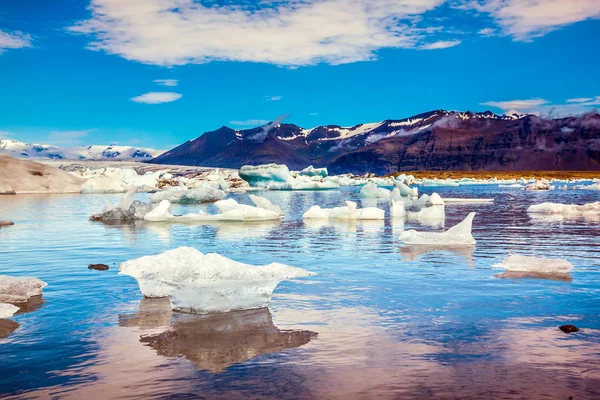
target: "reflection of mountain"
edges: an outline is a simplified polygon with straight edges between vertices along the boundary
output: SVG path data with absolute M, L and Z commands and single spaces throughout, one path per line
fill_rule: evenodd
M 176 320 L 168 331 L 155 335 L 141 337 L 141 342 L 146 343 L 156 350 L 158 354 L 167 357 L 183 356 L 196 364 L 198 369 L 219 372 L 234 364 L 243 362 L 260 355 L 279 352 L 304 345 L 317 335 L 315 332 L 300 330 L 296 331 L 279 329 L 273 324 L 270 313 L 267 308 L 260 309 L 199 316 L 175 314 Z

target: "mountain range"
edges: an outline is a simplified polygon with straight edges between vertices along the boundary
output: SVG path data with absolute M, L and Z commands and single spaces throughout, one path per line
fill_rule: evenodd
M 0 154 L 6 154 L 16 158 L 41 159 L 89 160 L 118 160 L 123 161 L 128 160 L 147 161 L 160 154 L 162 151 L 125 146 L 108 145 L 110 146 L 97 145 L 70 147 L 62 147 L 45 144 L 31 144 L 13 140 L 4 139 L 0 141 Z
M 256 165 L 270 163 L 286 164 L 293 169 L 301 169 L 310 165 L 327 168 L 333 173 L 351 173 L 362 174 L 368 172 L 384 174 L 407 170 L 600 170 L 600 115 L 596 112 L 573 117 L 551 119 L 532 115 L 497 115 L 489 111 L 479 113 L 437 110 L 402 119 L 362 124 L 350 127 L 329 125 L 306 129 L 296 125 L 274 122 L 261 127 L 244 130 L 237 130 L 224 126 L 161 154 L 148 162 L 155 163 L 238 168 L 244 165 Z

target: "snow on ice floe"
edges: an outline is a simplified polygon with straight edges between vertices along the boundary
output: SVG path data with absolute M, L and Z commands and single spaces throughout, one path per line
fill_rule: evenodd
M 264 209 L 272 211 L 276 213 L 281 216 L 285 215 L 284 214 L 280 206 L 272 204 L 269 200 L 263 197 L 255 195 L 249 195 L 249 197 L 254 204 L 258 207 Z
M 189 189 L 184 186 L 177 186 L 168 188 L 153 194 L 150 200 L 154 203 L 158 203 L 163 200 L 167 200 L 171 203 L 182 204 L 192 204 L 216 202 L 216 201 L 223 200 L 227 195 L 226 191 L 207 185 L 205 186 L 199 186 L 192 189 Z
M 584 205 L 566 204 L 546 202 L 547 203 L 536 204 L 529 207 L 526 211 L 530 214 L 543 216 L 569 217 L 575 218 L 579 217 L 596 219 L 594 218 L 600 218 L 600 202 L 589 203 Z
M 169 211 L 171 205 L 168 200 L 161 201 L 158 206 L 146 214 L 143 218 L 147 221 L 156 222 L 182 222 L 205 221 L 235 221 L 239 222 L 252 221 L 257 221 L 280 220 L 280 215 L 276 212 L 261 208 L 238 203 L 235 199 L 219 200 L 214 204 L 220 212 L 217 214 L 210 214 L 200 211 L 196 214 L 192 213 L 180 216 L 173 216 Z
M 549 190 L 553 189 L 553 186 L 551 186 L 549 181 L 545 179 L 540 179 L 526 186 L 523 190 L 533 191 L 540 190 Z
M 19 311 L 19 307 L 16 306 L 12 304 L 6 303 L 0 303 L 0 319 L 13 317 L 12 316 L 18 311 Z
M 268 164 L 257 166 L 243 166 L 239 171 L 239 176 L 246 181 L 253 187 L 257 187 L 272 190 L 319 190 L 339 188 L 339 183 L 331 179 L 323 178 L 319 175 L 310 177 L 303 175 L 293 176 L 286 165 Z
M 323 220 L 328 219 L 357 220 L 384 220 L 385 216 L 385 211 L 375 207 L 370 207 L 358 209 L 356 202 L 346 201 L 346 207 L 337 207 L 329 209 L 324 209 L 319 206 L 312 206 L 309 210 L 304 213 L 303 218 L 306 219 L 319 219 Z
M 146 297 L 170 297 L 173 310 L 201 314 L 268 307 L 274 289 L 281 281 L 296 278 L 314 275 L 311 271 L 278 263 L 273 263 L 263 266 L 255 266 L 235 261 L 215 253 L 204 254 L 194 248 L 181 247 L 155 256 L 147 256 L 124 262 L 119 266 L 120 274 L 129 275 L 137 280 L 142 294 Z
M 596 183 L 588 185 L 577 185 L 573 187 L 573 189 L 582 190 L 600 190 L 600 182 L 598 183 Z
M 42 295 L 42 289 L 48 285 L 44 282 L 37 278 L 31 277 L 17 277 L 2 275 L 0 275 L 0 303 L 9 303 L 18 304 L 27 302 L 30 297 Z
M 389 199 L 390 197 L 391 191 L 387 189 L 382 188 L 378 188 L 375 183 L 367 183 L 360 189 L 359 196 L 363 198 L 370 198 Z
M 444 232 L 421 232 L 413 230 L 405 231 L 401 233 L 400 238 L 407 245 L 474 245 L 476 242 L 471 233 L 473 219 L 476 213 L 472 212 L 460 223 Z
M 543 274 L 568 274 L 574 266 L 566 260 L 562 259 L 543 258 L 517 255 L 510 255 L 501 263 L 495 265 L 495 266 L 504 268 L 505 270 L 513 272 L 521 272 Z
M 130 190 L 130 186 L 121 180 L 107 176 L 97 176 L 87 179 L 83 184 L 80 191 L 83 194 L 99 194 L 104 193 L 108 194 L 113 193 L 122 193 L 126 192 Z

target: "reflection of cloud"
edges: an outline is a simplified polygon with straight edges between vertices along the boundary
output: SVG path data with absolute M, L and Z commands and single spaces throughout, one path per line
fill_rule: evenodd
M 290 348 L 299 347 L 309 342 L 317 333 L 304 330 L 279 330 L 273 323 L 268 308 L 254 310 L 236 311 L 226 313 L 197 316 L 179 314 L 170 329 L 157 335 L 147 336 L 142 336 L 141 341 L 156 350 L 158 354 L 167 357 L 177 357 L 182 356 L 195 363 L 200 370 L 208 370 L 214 372 L 220 372 L 232 365 L 240 363 L 260 355 L 280 352 Z

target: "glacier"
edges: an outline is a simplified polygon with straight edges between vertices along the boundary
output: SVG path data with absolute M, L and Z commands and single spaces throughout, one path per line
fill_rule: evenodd
M 136 279 L 144 297 L 170 297 L 173 310 L 183 312 L 202 314 L 267 307 L 276 286 L 283 280 L 316 275 L 306 270 L 278 263 L 273 263 L 263 266 L 255 266 L 235 261 L 215 253 L 204 254 L 194 248 L 181 247 L 153 256 L 146 256 L 122 263 L 119 267 L 119 274 L 128 275 Z
M 400 235 L 400 239 L 407 245 L 474 245 L 476 242 L 471 233 L 473 219 L 477 213 L 472 212 L 461 222 L 453 227 L 444 232 L 421 232 L 414 230 L 403 231 Z

